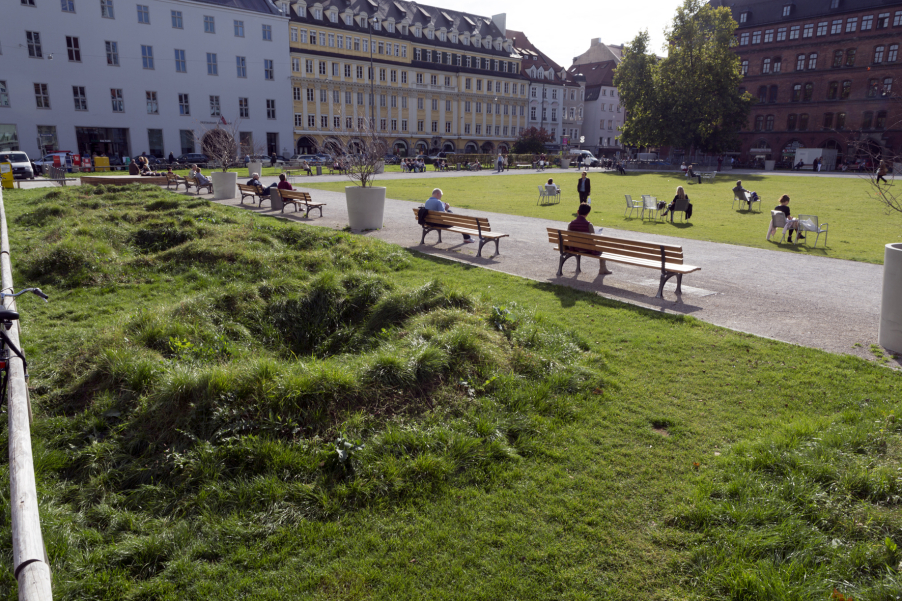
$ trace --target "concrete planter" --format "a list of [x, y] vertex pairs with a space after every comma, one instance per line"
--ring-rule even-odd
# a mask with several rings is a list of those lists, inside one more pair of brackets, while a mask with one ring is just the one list
[[765, 160], [765, 171], [774, 171], [776, 161], [774, 160]]
[[283, 200], [282, 202], [280, 191], [276, 188], [270, 189], [270, 195], [271, 209], [274, 211], [283, 211], [284, 205]]
[[377, 163], [375, 171], [376, 174], [383, 174], [385, 165], [384, 161], [381, 161]]
[[248, 177], [250, 178], [253, 173], [257, 173], [262, 176], [263, 162], [251, 161], [247, 164], [248, 170]]
[[349, 225], [352, 230], [372, 230], [381, 229], [383, 224], [386, 187], [371, 187], [347, 186], [345, 190], [348, 213]]
[[885, 245], [885, 253], [880, 322], [878, 339], [879, 345], [896, 352], [902, 352], [902, 299], [902, 257], [902, 243]]
[[213, 193], [213, 200], [227, 200], [236, 198], [237, 186], [237, 172], [227, 172], [215, 171], [212, 173]]
[[568, 169], [570, 164], [570, 160], [568, 159], [562, 159], [561, 162], [561, 168], [566, 169]]

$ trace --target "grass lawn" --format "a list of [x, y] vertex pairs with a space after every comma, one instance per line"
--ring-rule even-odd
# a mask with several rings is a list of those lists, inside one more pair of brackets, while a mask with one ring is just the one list
[[[660, 314], [577, 291], [421, 255], [375, 240], [268, 218], [145, 186], [4, 191], [17, 286], [40, 285], [52, 301], [22, 297], [19, 304], [35, 409], [34, 442], [43, 528], [57, 599], [703, 599], [826, 599], [834, 588], [857, 599], [886, 599], [902, 593], [897, 570], [902, 524], [895, 464], [902, 453], [899, 373], [869, 362], [731, 332], [687, 317]], [[0, 527], [0, 560], [11, 563], [8, 503]], [[16, 599], [15, 580], [0, 570], [0, 599]], [[0, 495], [7, 496], [9, 474], [3, 465]]]
[[[736, 177], [729, 173], [717, 175], [717, 183], [687, 185], [684, 178], [671, 173], [630, 173], [626, 176], [607, 173], [591, 173], [593, 210], [590, 219], [594, 225], [718, 242], [882, 264], [885, 244], [902, 240], [902, 214], [886, 215], [881, 204], [868, 196], [868, 182], [858, 178], [847, 178], [740, 175], [745, 188], [756, 191], [763, 199], [760, 213], [731, 208]], [[519, 174], [515, 176], [446, 178], [418, 181], [414, 174], [408, 180], [376, 182], [386, 186], [388, 198], [417, 201], [427, 200], [433, 186], [442, 188], [446, 202], [458, 207], [563, 221], [572, 221], [578, 201], [576, 172], [565, 175]], [[828, 247], [823, 248], [824, 235], [816, 250], [808, 245], [797, 246], [765, 241], [771, 211], [782, 194], [790, 194], [792, 215], [803, 214], [817, 215], [822, 223], [829, 223]], [[689, 222], [672, 224], [624, 217], [625, 193], [639, 200], [644, 193], [670, 203], [678, 185], [683, 185], [693, 204], [693, 216]], [[537, 186], [545, 183], [549, 177], [555, 177], [563, 191], [561, 204], [537, 207]], [[305, 182], [301, 184], [308, 187], [342, 192], [344, 184]]]

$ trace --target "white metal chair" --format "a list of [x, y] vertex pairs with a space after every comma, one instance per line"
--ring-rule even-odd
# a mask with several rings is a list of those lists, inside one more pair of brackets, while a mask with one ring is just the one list
[[733, 203], [730, 208], [734, 210], [737, 205], [741, 208], [743, 204], [747, 204], [749, 202], [748, 197], [748, 193], [744, 193], [741, 197], [734, 192], [734, 198]]
[[734, 197], [733, 204], [730, 208], [734, 208], [738, 205], [740, 209], [743, 204], [747, 204], [750, 212], [754, 207], [757, 202], [758, 206], [759, 212], [761, 211], [761, 201], [760, 197], [752, 198], [750, 193], [745, 192], [742, 197], [739, 196], [734, 193]]
[[560, 201], [561, 191], [559, 187], [555, 184], [545, 184], [546, 197], [547, 197], [558, 202]]
[[659, 211], [657, 205], [658, 203], [657, 198], [649, 195], [643, 195], [643, 206], [641, 215], [641, 219], [644, 220], [645, 213], [648, 211], [655, 220], [656, 222], [659, 215]]
[[632, 212], [635, 211], [641, 215], [642, 205], [641, 201], [633, 201], [630, 195], [625, 195], [626, 203], [625, 216], [627, 216], [627, 212], [629, 212], [628, 216], [632, 217]]
[[[825, 247], [826, 247], [828, 232], [828, 224], [826, 223], [819, 224], [818, 217], [813, 215], [799, 215], [799, 232], [817, 233], [814, 247], [816, 247], [821, 233], [824, 233], [825, 237]], [[806, 236], [805, 240], [809, 240], [809, 236]]]
[[547, 197], [547, 193], [545, 187], [541, 185], [537, 186], [539, 192], [539, 196], [537, 201], [537, 205], [541, 203], [543, 199]]
[[785, 239], [786, 233], [786, 216], [783, 212], [775, 210], [771, 210], [771, 221], [766, 239], [770, 240], [771, 236], [777, 233], [778, 230], [782, 231], [780, 243], [782, 244]]

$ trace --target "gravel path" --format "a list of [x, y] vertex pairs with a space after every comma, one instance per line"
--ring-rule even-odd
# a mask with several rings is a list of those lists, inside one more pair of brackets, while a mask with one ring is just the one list
[[[558, 256], [547, 241], [546, 227], [565, 227], [562, 222], [455, 208], [459, 214], [487, 216], [494, 229], [511, 235], [500, 242], [501, 255], [493, 256], [494, 244], [484, 246], [483, 258], [476, 257], [476, 244], [463, 244], [459, 234], [446, 234], [441, 245], [433, 232], [420, 247], [421, 230], [411, 211], [422, 203], [386, 199], [385, 226], [379, 231], [363, 233], [416, 251], [527, 278], [592, 291], [609, 298], [658, 311], [688, 315], [724, 327], [800, 345], [873, 359], [869, 347], [877, 341], [883, 266], [656, 235], [642, 235], [645, 241], [682, 245], [687, 263], [702, 267], [701, 271], [684, 276], [682, 302], [676, 302], [675, 279], [666, 284], [663, 300], [654, 298], [658, 284], [657, 271], [617, 264], [608, 265], [614, 274], [599, 277], [593, 261], [586, 261], [582, 274], [576, 274], [574, 261], [568, 261], [561, 278], [556, 277]], [[344, 193], [308, 189], [317, 201], [327, 202], [322, 219], [314, 211], [309, 220], [289, 207], [282, 214], [267, 207], [249, 209], [262, 214], [282, 217], [313, 225], [340, 229], [348, 225]], [[605, 228], [606, 235], [633, 239], [637, 233]], [[302, 178], [294, 187], [304, 191]], [[237, 200], [222, 203], [239, 205]]]

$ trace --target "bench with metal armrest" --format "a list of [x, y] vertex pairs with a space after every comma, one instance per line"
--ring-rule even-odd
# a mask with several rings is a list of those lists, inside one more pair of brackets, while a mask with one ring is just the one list
[[[481, 257], [482, 248], [487, 243], [494, 242], [496, 246], [496, 255], [499, 254], [499, 240], [510, 235], [492, 231], [487, 218], [465, 216], [447, 212], [429, 211], [421, 207], [413, 209], [414, 217], [422, 227], [421, 245], [425, 243], [425, 236], [432, 231], [438, 232], [438, 241], [442, 242], [441, 236], [443, 231], [478, 237], [479, 243], [477, 256]], [[419, 214], [421, 210], [426, 211], [421, 224]]]
[[213, 187], [212, 182], [206, 183], [200, 183], [196, 177], [188, 175], [184, 178], [186, 189], [190, 191], [191, 187], [195, 187], [197, 196], [199, 195], [202, 188], [207, 188], [212, 195], [213, 191]]
[[255, 198], [259, 198], [259, 206], [262, 206], [262, 202], [264, 198], [268, 198], [263, 187], [258, 185], [238, 184], [239, 191], [241, 194], [241, 199], [240, 204], [243, 204], [245, 198], [250, 196], [253, 204]]
[[576, 257], [577, 266], [576, 270], [579, 274], [581, 258], [586, 257], [603, 261], [601, 268], [604, 272], [607, 261], [659, 270], [660, 274], [660, 284], [656, 298], [663, 298], [663, 289], [666, 282], [675, 275], [677, 279], [676, 295], [681, 295], [681, 280], [683, 275], [700, 270], [700, 267], [683, 264], [683, 252], [680, 246], [660, 244], [622, 239], [605, 236], [552, 228], [547, 228], [549, 242], [554, 245], [560, 256], [558, 274], [560, 278], [565, 262], [572, 257]]
[[305, 217], [309, 217], [309, 212], [313, 209], [318, 209], [321, 218], [323, 214], [321, 209], [327, 203], [321, 203], [313, 202], [310, 193], [284, 189], [280, 189], [279, 191], [283, 204], [282, 210], [283, 214], [285, 204], [293, 204], [296, 213], [300, 207], [306, 210]]

